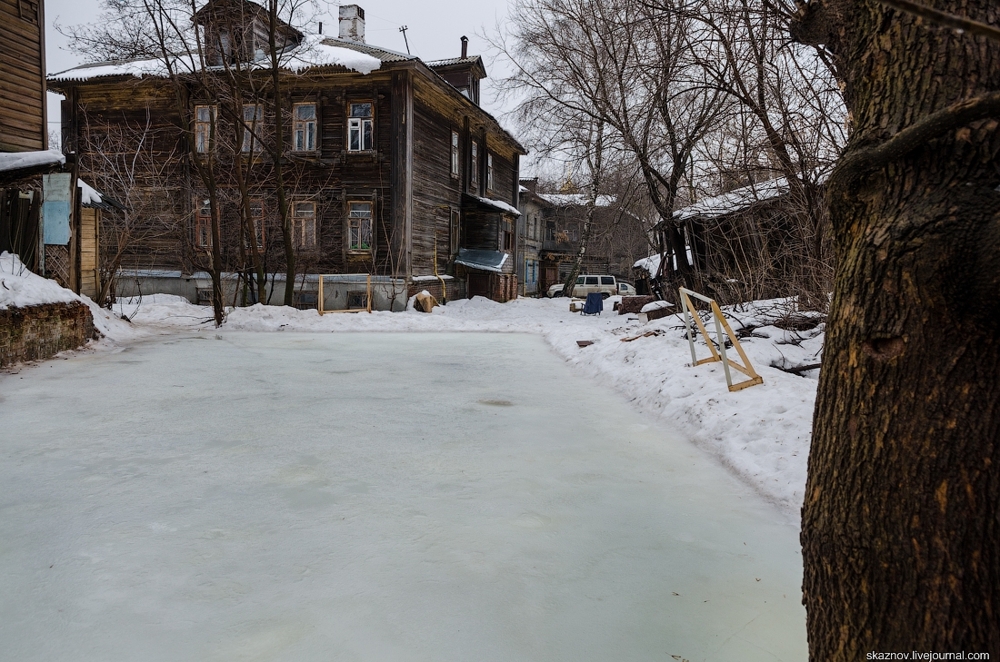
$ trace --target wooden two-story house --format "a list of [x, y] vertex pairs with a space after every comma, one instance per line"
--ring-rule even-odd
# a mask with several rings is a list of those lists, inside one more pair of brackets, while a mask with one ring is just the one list
[[[246, 0], [212, 0], [191, 19], [204, 36], [206, 68], [197, 73], [198, 85], [180, 80], [190, 92], [185, 107], [179, 107], [176, 82], [157, 60], [90, 63], [49, 77], [50, 87], [63, 93], [64, 145], [79, 152], [82, 174], [116, 199], [133, 201], [147, 211], [132, 219], [137, 230], [127, 245], [118, 244], [122, 274], [145, 278], [145, 291], [171, 291], [195, 300], [203, 295], [212, 239], [207, 191], [185, 154], [192, 152], [216, 164], [224, 272], [233, 284], [251, 269], [247, 251], [257, 251], [273, 291], [280, 291], [286, 256], [274, 176], [279, 158], [295, 250], [297, 300], [308, 305], [315, 299], [317, 275], [329, 274], [323, 304], [325, 310], [361, 306], [357, 283], [375, 283], [370, 303], [374, 308], [399, 309], [409, 295], [425, 289], [445, 300], [480, 295], [503, 301], [516, 296], [516, 231], [519, 159], [526, 150], [479, 105], [479, 84], [486, 74], [481, 57], [467, 54], [463, 37], [460, 57], [435, 63], [365, 43], [364, 10], [356, 5], [340, 6], [339, 37], [309, 34], [283, 22], [278, 33], [280, 104], [268, 96], [268, 24], [264, 8]], [[107, 170], [113, 159], [93, 157], [109, 151], [136, 155], [146, 162], [143, 172], [124, 179]], [[242, 125], [219, 108], [235, 95], [242, 110]], [[240, 205], [248, 193], [252, 231], [240, 219]], [[243, 72], [243, 88], [226, 88], [234, 67]], [[259, 144], [274, 138], [267, 130], [282, 132], [279, 151]], [[218, 95], [206, 90], [205, 79], [219, 79]], [[232, 28], [234, 14], [242, 23]]]

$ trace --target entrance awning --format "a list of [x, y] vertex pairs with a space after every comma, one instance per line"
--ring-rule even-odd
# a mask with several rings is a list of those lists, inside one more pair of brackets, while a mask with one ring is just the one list
[[498, 212], [516, 217], [520, 216], [521, 212], [515, 207], [503, 201], [478, 196], [467, 193], [463, 193], [463, 198], [479, 206], [484, 209], [494, 212]]
[[502, 273], [502, 268], [508, 258], [508, 254], [500, 251], [478, 250], [461, 248], [455, 263], [460, 264], [469, 268], [498, 273]]

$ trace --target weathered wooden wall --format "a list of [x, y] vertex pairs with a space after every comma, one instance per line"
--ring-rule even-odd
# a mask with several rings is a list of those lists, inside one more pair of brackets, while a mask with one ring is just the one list
[[47, 129], [45, 111], [44, 0], [0, 0], [0, 85], [0, 151], [18, 151], [41, 150], [47, 148]]
[[[283, 84], [283, 130], [287, 147], [292, 132], [291, 105], [305, 101], [317, 104], [318, 150], [286, 154], [282, 162], [288, 199], [316, 202], [318, 248], [298, 252], [299, 273], [373, 273], [394, 276], [434, 274], [436, 249], [438, 274], [454, 273], [451, 236], [451, 211], [463, 209], [463, 190], [468, 190], [469, 126], [475, 123], [480, 149], [481, 182], [485, 185], [487, 147], [494, 151], [495, 190], [481, 193], [515, 205], [518, 151], [510, 141], [493, 138], [484, 115], [454, 89], [442, 89], [442, 81], [415, 74], [413, 68], [388, 68], [365, 76], [341, 70], [314, 71], [302, 76], [287, 75]], [[59, 84], [69, 92], [63, 128], [83, 147], [82, 175], [113, 197], [124, 201], [130, 196], [162, 198], [143, 219], [149, 236], [126, 250], [125, 268], [181, 270], [188, 273], [209, 268], [208, 252], [194, 247], [194, 204], [206, 191], [189, 164], [187, 145], [179, 130], [180, 120], [168, 82], [123, 78]], [[267, 272], [284, 271], [284, 256], [273, 176], [275, 165], [264, 151], [250, 159], [240, 152], [240, 132], [232, 121], [236, 106], [225, 107], [225, 95], [221, 95], [218, 126], [219, 144], [214, 156], [218, 183], [226, 271], [248, 270], [250, 264], [240, 242], [239, 191], [232, 173], [242, 163], [251, 197], [264, 201], [266, 244], [262, 262]], [[151, 173], [140, 180], [138, 193], [128, 195], [107, 171], [107, 163], [95, 157], [98, 146], [110, 136], [136, 135], [138, 131], [148, 133], [147, 155]], [[364, 152], [347, 151], [349, 103], [365, 101], [374, 103], [374, 149]], [[372, 202], [374, 244], [372, 252], [348, 251], [348, 203]], [[451, 130], [460, 131], [461, 169], [457, 178], [451, 175]], [[499, 251], [497, 219], [493, 218], [489, 249]], [[273, 123], [274, 104], [265, 104], [265, 123]], [[106, 230], [119, 215], [107, 214]], [[120, 148], [122, 157], [130, 148], [127, 139]], [[172, 216], [174, 231], [166, 230]], [[105, 240], [108, 252], [115, 248]]]
[[80, 250], [80, 293], [95, 300], [100, 290], [99, 252], [98, 237], [101, 210], [93, 208], [81, 208], [79, 228], [80, 232], [79, 242]]

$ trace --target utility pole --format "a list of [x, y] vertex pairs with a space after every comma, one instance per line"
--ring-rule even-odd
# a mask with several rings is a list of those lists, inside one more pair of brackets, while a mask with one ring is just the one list
[[406, 34], [408, 27], [404, 25], [398, 29], [403, 34], [404, 42], [406, 46], [407, 54], [410, 55], [410, 50], [408, 44], [408, 40]]

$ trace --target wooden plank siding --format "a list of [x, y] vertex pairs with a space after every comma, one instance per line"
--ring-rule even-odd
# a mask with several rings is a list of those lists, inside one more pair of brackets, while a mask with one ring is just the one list
[[[464, 119], [462, 109], [431, 87], [429, 81], [418, 79], [414, 92], [414, 118], [413, 161], [414, 204], [413, 275], [430, 275], [434, 273], [434, 256], [436, 250], [438, 275], [451, 273], [451, 210], [461, 211], [462, 202], [462, 168], [465, 158], [461, 136]], [[459, 172], [453, 177], [451, 170], [451, 143], [453, 130], [460, 134], [459, 155]]]
[[[366, 273], [407, 278], [434, 274], [436, 249], [438, 273], [456, 275], [451, 237], [451, 211], [467, 207], [469, 145], [473, 130], [481, 146], [481, 181], [485, 181], [486, 146], [493, 145], [496, 189], [490, 196], [516, 205], [517, 156], [521, 148], [510, 138], [493, 138], [499, 127], [486, 114], [416, 60], [383, 63], [382, 68], [365, 75], [334, 66], [312, 69], [301, 75], [282, 74], [282, 130], [287, 148], [281, 165], [290, 205], [303, 200], [316, 204], [317, 247], [297, 253], [298, 273], [351, 274]], [[159, 79], [120, 78], [52, 82], [72, 100], [64, 111], [65, 139], [81, 144], [81, 177], [116, 199], [125, 199], [93, 152], [100, 139], [123, 129], [151, 126], [147, 152], [156, 161], [173, 159], [156, 181], [144, 181], [136, 195], [163, 198], [148, 221], [151, 225], [173, 217], [172, 229], [128, 248], [124, 268], [180, 270], [185, 273], [208, 270], [208, 251], [195, 245], [196, 203], [206, 193], [190, 161], [170, 82]], [[271, 273], [284, 271], [284, 252], [273, 176], [275, 165], [265, 152], [249, 156], [231, 148], [215, 153], [225, 270], [247, 269], [246, 247], [240, 247], [240, 195], [232, 175], [239, 158], [244, 163], [251, 196], [262, 201], [265, 223], [264, 268]], [[291, 153], [292, 108], [295, 103], [316, 103], [317, 150]], [[348, 150], [348, 117], [351, 102], [373, 103], [373, 149], [361, 153]], [[372, 251], [349, 251], [349, 203], [371, 202], [373, 238]], [[217, 134], [232, 142], [240, 135], [227, 112], [219, 112]], [[451, 131], [460, 132], [460, 176], [451, 174]], [[499, 215], [493, 213], [491, 246], [498, 250]], [[264, 102], [265, 126], [273, 126], [274, 104]], [[455, 280], [448, 291], [464, 292], [464, 281]], [[105, 213], [104, 229], [114, 222], [115, 213]], [[191, 99], [191, 105], [210, 104], [211, 99]], [[475, 224], [481, 216], [472, 213], [467, 221]], [[102, 239], [106, 251], [114, 248]]]
[[47, 137], [44, 65], [44, 8], [42, 0], [0, 0], [0, 69], [0, 151], [22, 151], [43, 150], [47, 148]]
[[95, 299], [99, 293], [100, 287], [98, 233], [99, 220], [101, 216], [101, 211], [93, 208], [80, 208], [80, 293]]

